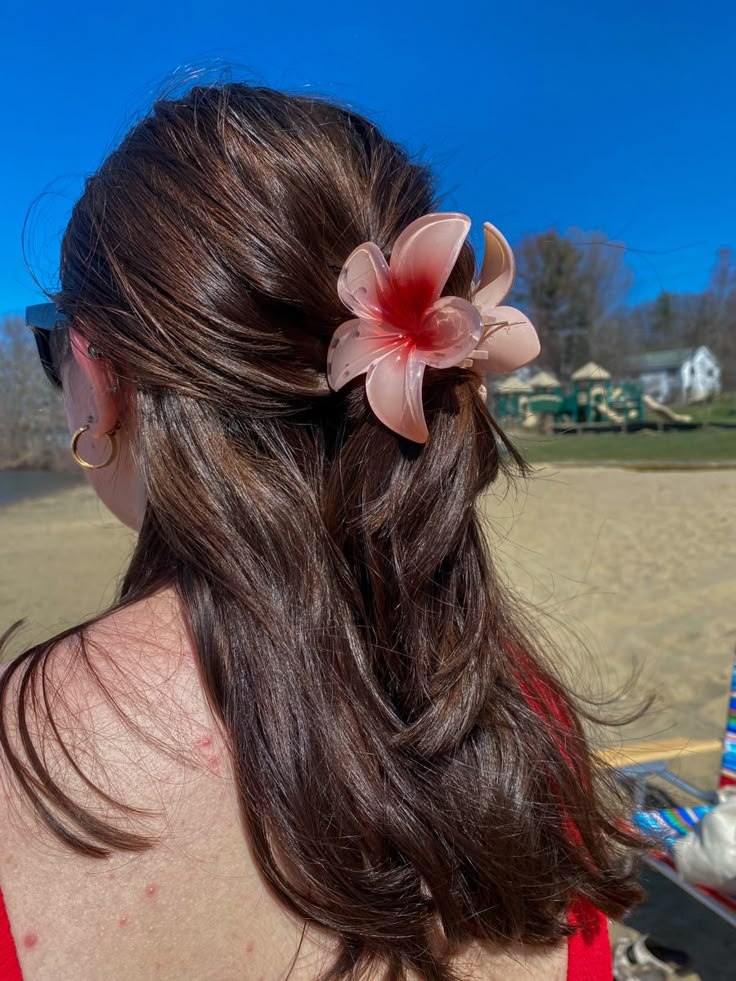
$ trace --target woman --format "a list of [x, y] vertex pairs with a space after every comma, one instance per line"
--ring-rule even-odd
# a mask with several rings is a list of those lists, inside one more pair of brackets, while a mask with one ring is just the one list
[[619, 917], [638, 896], [623, 835], [601, 800], [574, 700], [543, 661], [493, 570], [475, 505], [509, 458], [523, 466], [490, 417], [479, 389], [480, 371], [514, 369], [539, 351], [532, 327], [519, 312], [498, 306], [514, 274], [505, 239], [489, 225], [481, 287], [476, 290], [465, 216], [437, 214], [431, 176], [362, 117], [324, 101], [229, 83], [158, 102], [87, 182], [62, 241], [60, 287], [49, 321], [30, 314], [47, 373], [62, 386], [75, 456], [106, 506], [140, 533], [115, 605], [101, 615], [26, 652], [1, 677], [3, 786], [0, 876], [7, 912], [5, 959], [28, 980], [168, 979], [519, 978], [611, 977], [604, 914]]

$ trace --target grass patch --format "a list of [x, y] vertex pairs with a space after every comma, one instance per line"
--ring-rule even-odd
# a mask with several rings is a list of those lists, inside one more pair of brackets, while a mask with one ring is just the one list
[[710, 402], [697, 404], [674, 406], [674, 411], [691, 416], [693, 421], [708, 423], [709, 422], [725, 422], [736, 423], [736, 393], [721, 393]]
[[514, 438], [516, 445], [530, 463], [563, 462], [585, 464], [620, 462], [664, 464], [671, 463], [699, 464], [736, 463], [736, 430], [704, 429], [685, 432], [590, 433], [549, 436], [523, 434]]

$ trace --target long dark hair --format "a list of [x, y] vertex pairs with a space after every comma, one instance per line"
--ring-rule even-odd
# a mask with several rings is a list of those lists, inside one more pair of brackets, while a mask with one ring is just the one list
[[[479, 497], [508, 465], [524, 466], [489, 414], [469, 370], [427, 370], [423, 391], [430, 441], [419, 447], [388, 431], [369, 410], [362, 378], [335, 395], [324, 383], [330, 334], [347, 316], [335, 292], [339, 269], [357, 244], [371, 239], [388, 254], [400, 230], [437, 206], [431, 175], [363, 117], [327, 101], [232, 83], [194, 87], [181, 97], [160, 99], [88, 180], [63, 238], [59, 303], [82, 335], [110, 359], [128, 396], [120, 409], [148, 495], [144, 523], [113, 610], [174, 586], [194, 639], [204, 691], [229, 736], [244, 819], [260, 868], [283, 905], [338, 934], [338, 958], [323, 978], [352, 978], [374, 963], [395, 977], [453, 978], [449, 957], [467, 941], [553, 943], [568, 934], [567, 912], [574, 897], [584, 897], [615, 918], [640, 896], [628, 858], [629, 840], [605, 802], [582, 727], [583, 710], [545, 662], [494, 570], [478, 512]], [[2, 721], [0, 741], [24, 792], [67, 846], [93, 856], [148, 847], [150, 840], [99, 819], [66, 796], [36, 753], [25, 763], [14, 752]], [[28, 667], [14, 707], [23, 727], [33, 672], [41, 669], [57, 638], [20, 656], [0, 682], [0, 704], [15, 667]], [[466, 244], [447, 285], [448, 294], [470, 297], [475, 258]], [[71, 632], [83, 645], [87, 622]]]

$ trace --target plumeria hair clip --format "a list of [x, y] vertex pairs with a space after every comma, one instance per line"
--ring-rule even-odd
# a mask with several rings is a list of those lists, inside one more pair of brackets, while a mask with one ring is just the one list
[[500, 305], [512, 286], [516, 270], [512, 250], [503, 235], [490, 223], [485, 223], [485, 253], [480, 278], [471, 301], [455, 296], [441, 296], [470, 228], [470, 218], [457, 212], [428, 214], [411, 223], [397, 238], [389, 264], [376, 244], [370, 241], [357, 247], [346, 260], [338, 280], [338, 295], [355, 317], [337, 327], [328, 350], [327, 379], [334, 392], [365, 372], [368, 403], [381, 422], [404, 437], [423, 444], [429, 438], [422, 403], [422, 386], [425, 367], [446, 368], [454, 366], [473, 367], [476, 361], [483, 362], [482, 370], [498, 373], [510, 373], [537, 358], [541, 347], [533, 324], [518, 310]]

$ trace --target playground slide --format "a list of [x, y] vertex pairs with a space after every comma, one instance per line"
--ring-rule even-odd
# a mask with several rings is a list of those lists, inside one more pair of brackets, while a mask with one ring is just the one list
[[604, 402], [600, 403], [597, 403], [595, 407], [602, 417], [617, 425], [623, 424], [625, 421], [624, 417], [613, 410]]
[[686, 423], [692, 422], [692, 416], [679, 414], [665, 405], [659, 402], [649, 395], [643, 395], [643, 401], [647, 408], [656, 414], [671, 421]]

